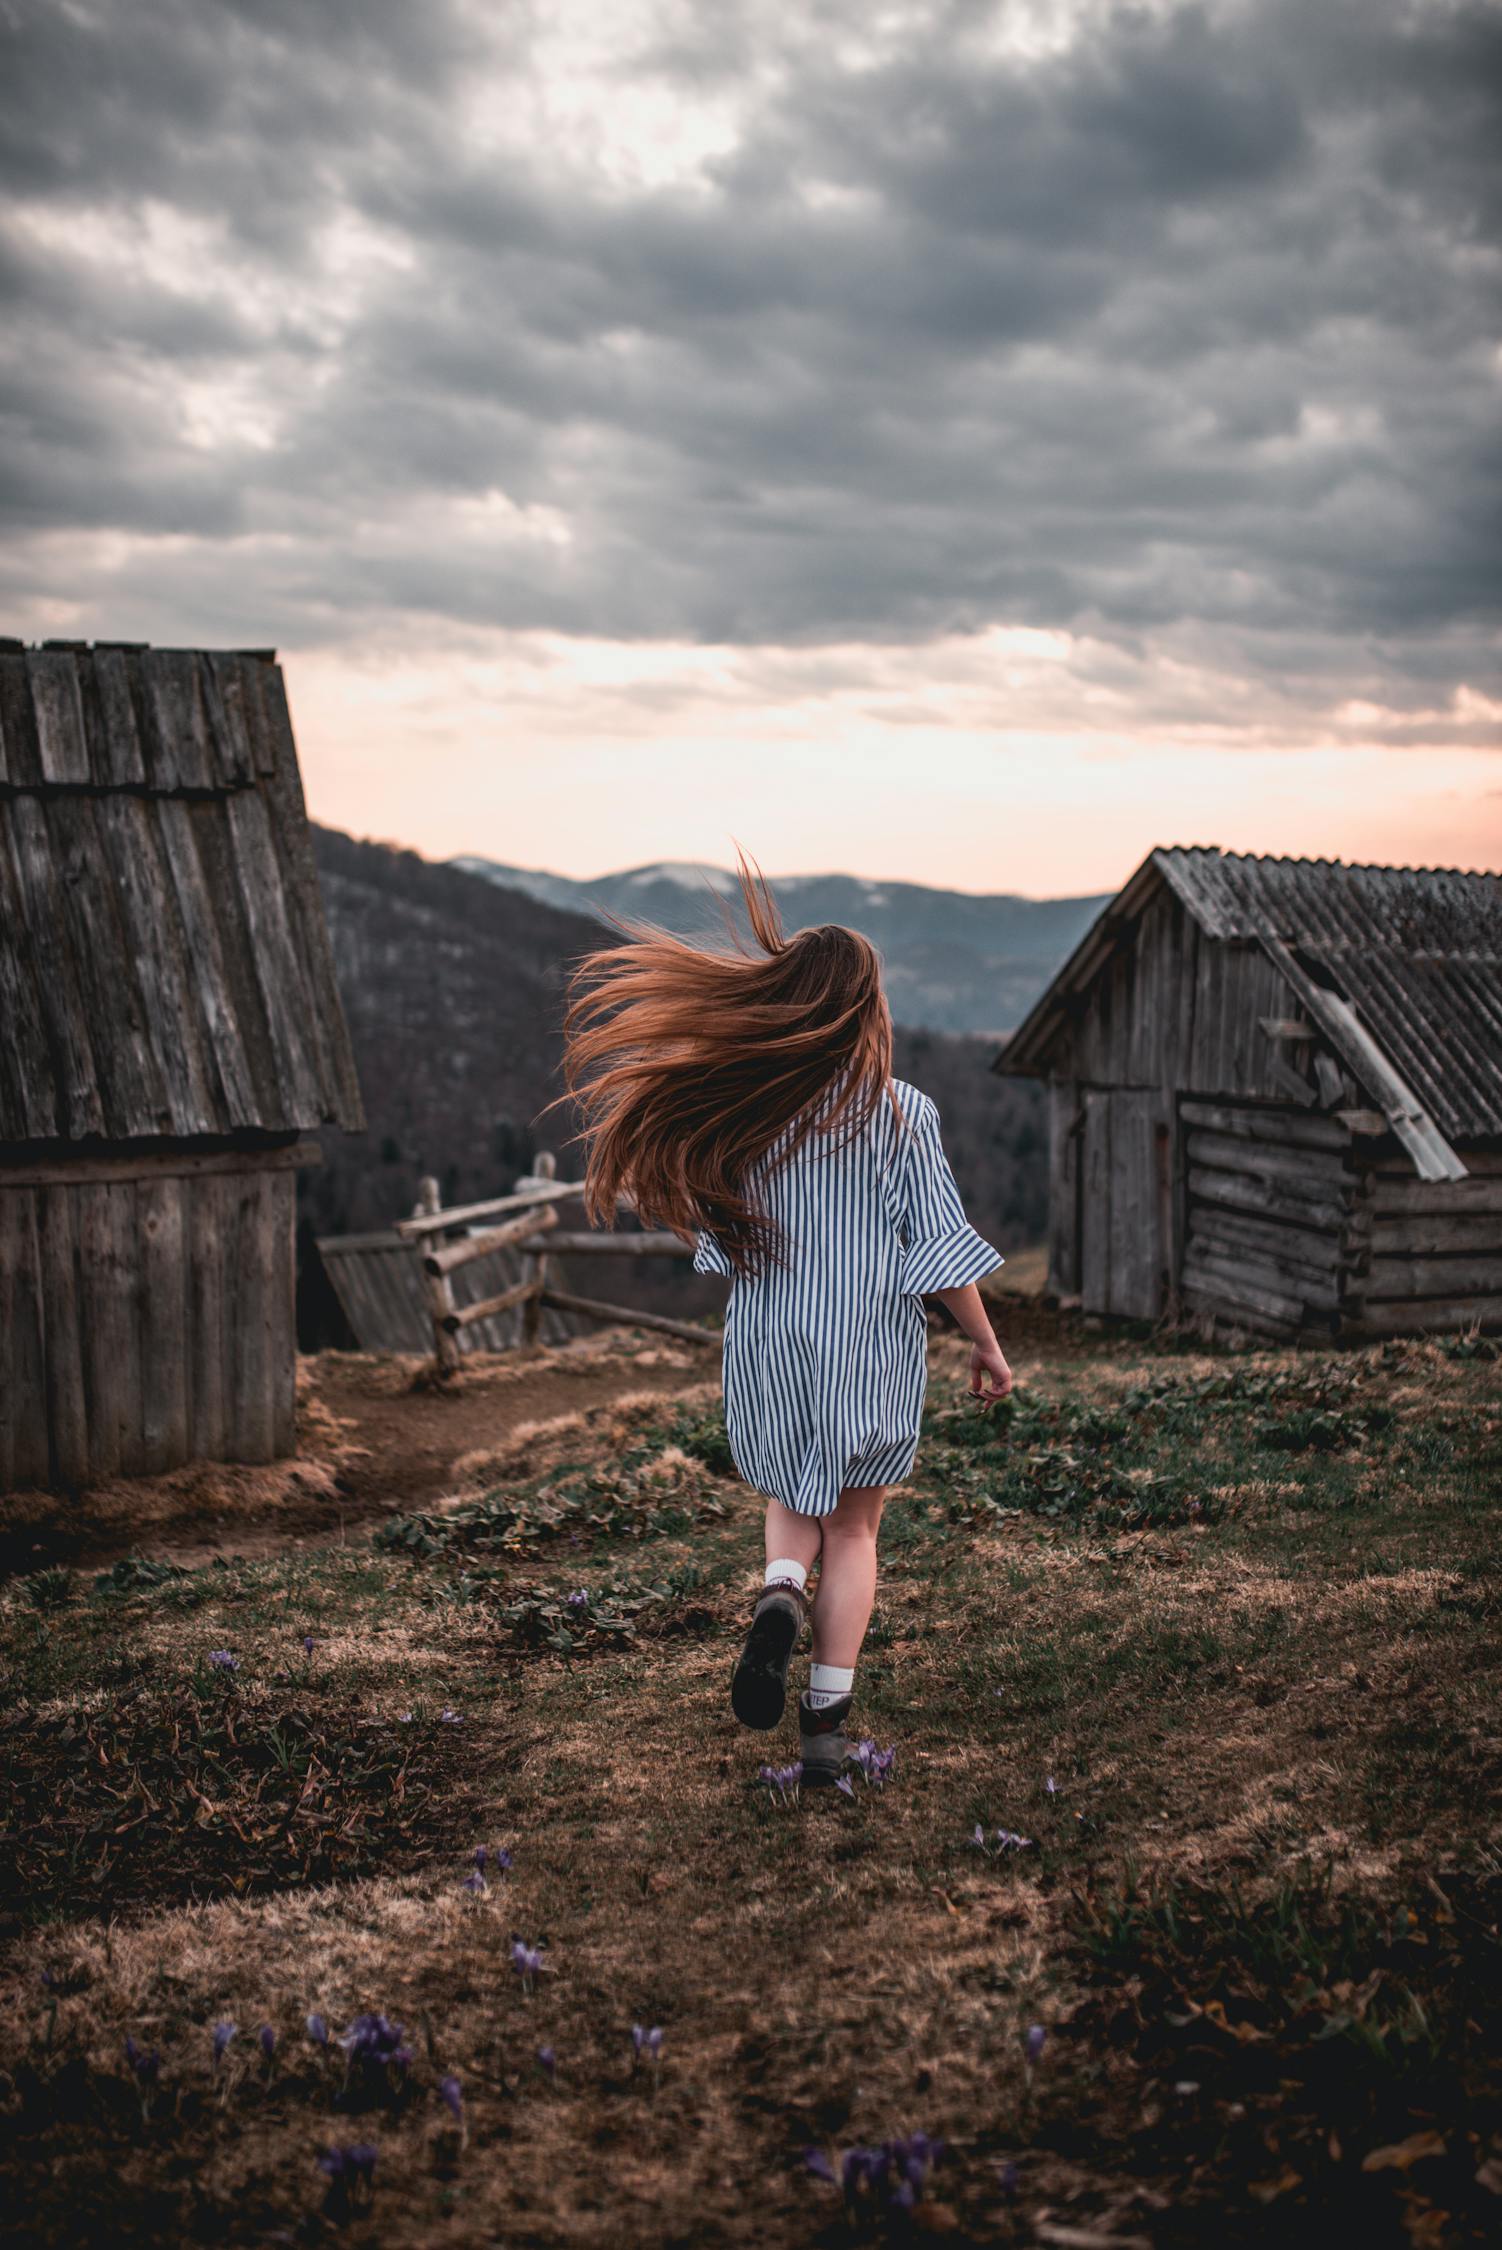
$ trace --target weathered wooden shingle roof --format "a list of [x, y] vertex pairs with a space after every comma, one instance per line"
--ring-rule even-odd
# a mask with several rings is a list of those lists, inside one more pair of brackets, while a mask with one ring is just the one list
[[269, 654], [0, 643], [0, 1143], [65, 1142], [298, 1131], [332, 1121], [357, 1130], [364, 1124], [352, 1055], [336, 987], [282, 676]]
[[1162, 847], [1151, 852], [1070, 957], [996, 1061], [1008, 1073], [1045, 1069], [1048, 1052], [1118, 937], [1165, 882], [1212, 940], [1257, 942], [1299, 980], [1299, 995], [1384, 1109], [1401, 1099], [1391, 1086], [1371, 1083], [1382, 1063], [1451, 1141], [1502, 1135], [1502, 875], [1239, 854], [1203, 847]]

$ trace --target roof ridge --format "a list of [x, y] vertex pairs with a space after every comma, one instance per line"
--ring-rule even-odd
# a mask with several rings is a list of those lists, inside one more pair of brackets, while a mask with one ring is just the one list
[[1155, 853], [1204, 854], [1228, 863], [1338, 868], [1353, 872], [1444, 874], [1484, 880], [1502, 880], [1502, 869], [1471, 869], [1445, 864], [1352, 861], [1324, 855], [1281, 853], [1236, 852], [1217, 845], [1160, 845], [1153, 848]]

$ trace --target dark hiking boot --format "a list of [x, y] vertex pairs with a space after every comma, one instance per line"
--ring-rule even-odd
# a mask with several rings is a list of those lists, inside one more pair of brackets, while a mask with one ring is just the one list
[[731, 1687], [732, 1709], [740, 1722], [750, 1728], [765, 1731], [776, 1727], [784, 1712], [787, 1668], [808, 1614], [805, 1593], [791, 1580], [778, 1580], [765, 1587], [759, 1597], [745, 1644], [734, 1670]]
[[799, 1703], [803, 1788], [835, 1787], [843, 1772], [849, 1754], [845, 1730], [853, 1699], [849, 1694], [817, 1710], [811, 1709], [806, 1690]]

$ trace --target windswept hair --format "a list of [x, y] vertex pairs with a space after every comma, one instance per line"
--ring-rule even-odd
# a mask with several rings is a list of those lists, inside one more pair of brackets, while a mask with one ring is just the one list
[[746, 1194], [748, 1175], [776, 1141], [780, 1156], [797, 1151], [815, 1128], [831, 1136], [842, 1123], [858, 1134], [886, 1093], [900, 1129], [903, 1117], [891, 1086], [892, 1030], [875, 949], [862, 934], [840, 925], [820, 925], [788, 938], [768, 881], [737, 846], [737, 875], [753, 942], [748, 943], [722, 900], [731, 947], [712, 949], [631, 917], [608, 915], [626, 940], [579, 958], [569, 981], [564, 1027], [564, 1100], [577, 1101], [584, 1120], [586, 1211], [592, 1223], [611, 1223], [619, 1197], [633, 1204], [643, 1225], [664, 1227], [684, 1238], [711, 1228], [737, 1273], [786, 1261], [778, 1227]]

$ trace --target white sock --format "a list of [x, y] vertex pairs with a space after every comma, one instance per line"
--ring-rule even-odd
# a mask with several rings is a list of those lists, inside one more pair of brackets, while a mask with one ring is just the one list
[[854, 1668], [843, 1668], [815, 1662], [810, 1665], [810, 1682], [807, 1697], [809, 1707], [814, 1710], [820, 1710], [842, 1699], [853, 1690]]
[[807, 1567], [800, 1562], [790, 1559], [782, 1559], [767, 1563], [765, 1572], [764, 1585], [779, 1579], [791, 1579], [801, 1591], [806, 1589]]

